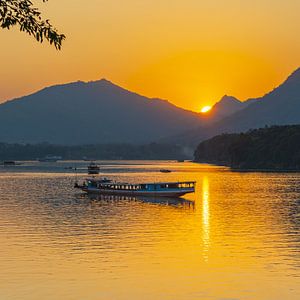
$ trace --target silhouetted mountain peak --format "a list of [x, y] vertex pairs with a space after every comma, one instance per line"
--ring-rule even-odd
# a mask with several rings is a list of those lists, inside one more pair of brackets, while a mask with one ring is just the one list
[[125, 95], [130, 96], [130, 95], [134, 96], [138, 96], [140, 97], [148, 100], [149, 99], [145, 97], [129, 90], [116, 84], [109, 80], [104, 78], [102, 78], [102, 79], [94, 81], [86, 82], [86, 88], [89, 89], [95, 88], [95, 92], [96, 91], [102, 94], [106, 94], [106, 93], [118, 95]]
[[99, 82], [108, 84], [112, 84], [113, 83], [109, 80], [105, 78], [103, 78], [99, 80]]
[[68, 83], [62, 84], [53, 85], [45, 88], [38, 92], [48, 91], [65, 90], [83, 89], [86, 88], [88, 89], [97, 86], [97, 87], [106, 88], [113, 88], [122, 90], [126, 90], [108, 80], [104, 78], [102, 78], [102, 79], [94, 81], [80, 81], [80, 80]]
[[111, 81], [105, 78], [102, 78], [102, 79], [94, 81], [90, 81], [86, 83], [89, 84], [98, 84], [104, 86], [111, 86], [121, 88], [121, 87], [115, 84]]
[[236, 98], [232, 96], [224, 95], [219, 102], [218, 102], [213, 106], [212, 111], [215, 117], [215, 120], [217, 120], [232, 114], [239, 110], [243, 108], [243, 103]]
[[219, 102], [216, 103], [216, 105], [219, 104], [223, 103], [222, 104], [236, 103], [240, 103], [242, 102], [233, 96], [228, 95], [224, 95]]

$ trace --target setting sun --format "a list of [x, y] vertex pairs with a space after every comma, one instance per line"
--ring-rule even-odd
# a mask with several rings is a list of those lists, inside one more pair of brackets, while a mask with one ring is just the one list
[[212, 107], [210, 106], [205, 106], [201, 109], [201, 113], [206, 113], [211, 110]]

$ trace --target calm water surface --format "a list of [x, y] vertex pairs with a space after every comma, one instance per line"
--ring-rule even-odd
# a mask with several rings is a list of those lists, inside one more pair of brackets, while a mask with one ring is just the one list
[[[77, 166], [80, 178], [84, 178], [86, 163], [66, 162], [51, 164], [28, 162], [21, 166], [0, 169], [0, 299], [175, 299], [300, 299], [300, 173], [246, 173], [232, 172], [226, 168], [188, 163], [162, 162], [102, 162], [102, 171], [107, 176], [127, 182], [189, 180], [197, 180], [197, 192], [180, 200], [172, 199], [110, 198], [88, 197], [72, 189], [76, 175], [64, 167]], [[169, 174], [158, 173], [163, 168], [174, 170]]]

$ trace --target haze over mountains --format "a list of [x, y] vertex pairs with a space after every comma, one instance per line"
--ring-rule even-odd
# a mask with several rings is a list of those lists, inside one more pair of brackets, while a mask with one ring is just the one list
[[44, 142], [67, 145], [121, 143], [143, 144], [156, 141], [195, 146], [202, 140], [224, 132], [239, 132], [268, 125], [300, 124], [300, 69], [298, 69], [281, 85], [263, 97], [242, 102], [231, 96], [224, 96], [213, 108], [209, 114], [203, 115], [185, 110], [175, 106], [167, 101], [159, 99], [151, 99], [126, 90], [104, 79], [92, 82], [78, 82], [50, 87], [28, 96], [6, 102], [0, 105], [0, 142], [19, 143], [39, 143]]

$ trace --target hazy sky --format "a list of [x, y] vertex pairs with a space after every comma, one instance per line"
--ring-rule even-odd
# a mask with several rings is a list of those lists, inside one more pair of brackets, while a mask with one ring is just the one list
[[286, 76], [300, 65], [300, 0], [211, 0], [207, 1], [195, 0], [72, 0], [50, 0], [45, 4], [40, 1], [34, 1], [57, 28], [68, 36], [61, 52], [45, 44], [39, 44], [25, 34], [15, 29], [11, 31], [0, 30], [1, 52], [0, 85], [0, 101], [30, 93], [49, 85], [80, 80], [88, 81], [105, 78], [128, 89], [147, 96], [164, 98], [179, 106], [198, 111], [202, 106], [214, 104], [224, 94], [235, 96], [242, 100], [262, 95], [277, 86]]

